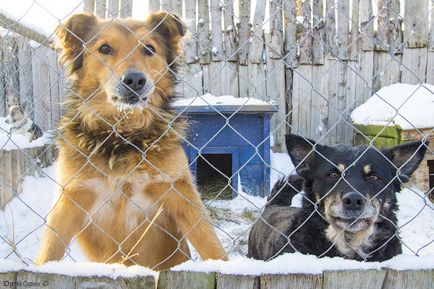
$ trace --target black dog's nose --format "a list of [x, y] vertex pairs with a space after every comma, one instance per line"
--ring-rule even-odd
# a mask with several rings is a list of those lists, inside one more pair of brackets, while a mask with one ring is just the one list
[[343, 204], [343, 206], [347, 209], [353, 210], [357, 210], [361, 209], [365, 206], [366, 202], [366, 200], [362, 194], [356, 192], [352, 192], [344, 195], [342, 200]]
[[146, 78], [144, 74], [142, 72], [130, 71], [125, 74], [122, 80], [125, 85], [129, 87], [132, 91], [138, 92], [145, 86], [146, 82]]

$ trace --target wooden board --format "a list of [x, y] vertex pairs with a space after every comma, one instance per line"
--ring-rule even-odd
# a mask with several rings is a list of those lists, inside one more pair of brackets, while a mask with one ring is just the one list
[[428, 43], [428, 39], [429, 15], [428, 13], [430, 5], [429, 4], [430, 0], [426, 0], [410, 1], [408, 0], [404, 2], [404, 16], [406, 29], [404, 29], [404, 38], [406, 41], [406, 47], [413, 48], [427, 47]]
[[401, 83], [417, 84], [425, 82], [427, 58], [427, 48], [404, 48], [403, 52], [402, 61], [401, 74]]
[[260, 277], [260, 289], [287, 289], [289, 288], [294, 289], [322, 289], [322, 275], [293, 274], [289, 274], [287, 275], [266, 275]]
[[379, 270], [348, 270], [344, 271], [327, 271], [323, 273], [323, 289], [363, 289], [367, 288], [372, 289], [382, 289], [383, 281], [386, 275], [385, 271]]
[[386, 276], [384, 282], [382, 289], [432, 289], [434, 282], [434, 270], [433, 269], [429, 270], [421, 270], [413, 271], [407, 270], [405, 271], [387, 270]]
[[28, 42], [28, 40], [20, 37], [18, 39], [18, 63], [20, 68], [19, 71], [19, 80], [20, 86], [19, 88], [20, 102], [25, 111], [27, 116], [33, 119], [34, 115], [33, 106], [33, 96], [32, 73], [32, 49]]
[[208, 273], [186, 272], [182, 272], [166, 271], [160, 273], [158, 281], [158, 289], [210, 289], [214, 289], [215, 283], [216, 278], [215, 273]]
[[235, 275], [221, 274], [217, 274], [216, 279], [216, 289], [259, 289], [259, 277], [257, 276], [249, 276]]

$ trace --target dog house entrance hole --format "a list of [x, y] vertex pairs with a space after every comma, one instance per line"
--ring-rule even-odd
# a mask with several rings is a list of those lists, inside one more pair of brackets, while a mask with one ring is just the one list
[[198, 188], [203, 198], [210, 199], [218, 198], [219, 199], [232, 199], [232, 187], [227, 184], [231, 184], [232, 179], [228, 179], [232, 176], [232, 154], [201, 154], [197, 160], [197, 168], [196, 175]]

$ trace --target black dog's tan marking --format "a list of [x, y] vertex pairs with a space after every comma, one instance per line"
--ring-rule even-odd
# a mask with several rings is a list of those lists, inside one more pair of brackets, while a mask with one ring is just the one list
[[[372, 261], [382, 261], [401, 253], [401, 245], [397, 236], [397, 221], [396, 212], [398, 208], [395, 193], [400, 191], [400, 185], [408, 180], [423, 158], [427, 145], [420, 142], [412, 142], [379, 151], [373, 148], [340, 146], [334, 147], [316, 145], [315, 153], [311, 153], [314, 142], [294, 135], [286, 135], [287, 150], [300, 176], [294, 176], [281, 180], [274, 186], [263, 214], [251, 230], [249, 238], [249, 256], [257, 259], [268, 260], [286, 252], [298, 252], [320, 256], [340, 256], [352, 259]], [[290, 207], [291, 199], [303, 189], [304, 193], [302, 208]]]

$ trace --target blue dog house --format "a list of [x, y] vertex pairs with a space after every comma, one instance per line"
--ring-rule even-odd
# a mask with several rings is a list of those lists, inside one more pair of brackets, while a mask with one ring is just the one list
[[264, 102], [263, 104], [245, 105], [197, 105], [191, 106], [185, 105], [177, 106], [177, 110], [187, 117], [189, 124], [188, 140], [183, 144], [189, 160], [190, 167], [196, 178], [196, 182], [202, 195], [204, 194], [205, 187], [217, 190], [212, 197], [223, 198], [235, 197], [240, 183], [244, 192], [257, 196], [267, 196], [270, 189], [270, 119], [273, 113], [277, 111], [275, 107]]

